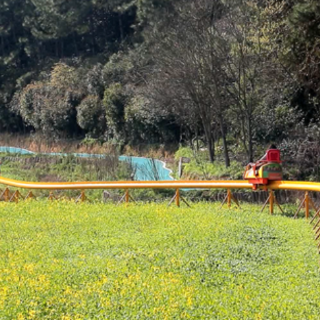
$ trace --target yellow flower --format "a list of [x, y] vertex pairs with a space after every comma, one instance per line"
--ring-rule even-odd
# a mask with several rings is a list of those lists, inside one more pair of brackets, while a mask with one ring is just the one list
[[111, 303], [109, 299], [107, 298], [101, 298], [101, 300], [100, 300], [102, 305], [106, 307], [112, 306], [111, 305]]
[[28, 314], [29, 314], [29, 318], [34, 318], [36, 314], [36, 311], [34, 310], [30, 310]]
[[104, 284], [108, 282], [108, 280], [107, 276], [103, 275], [101, 280], [102, 284]]
[[45, 282], [46, 278], [46, 275], [40, 275], [39, 277], [39, 281], [40, 283]]
[[64, 292], [66, 294], [71, 294], [72, 292], [71, 288], [68, 286], [67, 286]]
[[18, 320], [24, 320], [25, 319], [22, 313], [19, 313], [17, 319]]
[[39, 304], [35, 301], [31, 301], [29, 305], [33, 307], [38, 305]]
[[6, 296], [5, 295], [7, 294], [8, 288], [9, 287], [3, 286], [5, 287], [1, 287], [0, 290], [0, 295]]
[[190, 316], [184, 311], [185, 312], [181, 313], [180, 318], [183, 319], [190, 318]]
[[31, 274], [34, 272], [34, 265], [32, 264], [25, 264], [24, 267], [25, 270]]

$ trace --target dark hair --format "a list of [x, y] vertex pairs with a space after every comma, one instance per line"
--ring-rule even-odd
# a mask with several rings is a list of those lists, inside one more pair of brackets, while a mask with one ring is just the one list
[[275, 144], [271, 144], [268, 148], [269, 149], [277, 149], [276, 145]]

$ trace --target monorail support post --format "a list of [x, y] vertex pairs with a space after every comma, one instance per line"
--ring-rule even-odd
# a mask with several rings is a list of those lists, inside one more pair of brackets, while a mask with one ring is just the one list
[[231, 203], [232, 197], [230, 189], [228, 189], [227, 192], [227, 201], [228, 207], [230, 210], [231, 206]]
[[31, 192], [33, 191], [30, 191], [25, 198], [25, 200], [30, 199], [35, 199], [35, 197], [33, 193]]
[[84, 202], [86, 199], [85, 192], [83, 189], [81, 192], [81, 202]]
[[178, 189], [176, 189], [176, 195], [175, 199], [177, 207], [180, 207], [180, 190]]
[[275, 195], [274, 194], [273, 190], [270, 190], [269, 193], [269, 195], [267, 199], [262, 208], [261, 213], [263, 212], [265, 208], [268, 204], [269, 202], [269, 213], [272, 215], [274, 212], [274, 205], [276, 204], [282, 213], [284, 213], [284, 212], [279, 203]]
[[125, 194], [125, 202], [128, 203], [129, 203], [129, 191], [130, 190], [126, 189]]
[[122, 196], [117, 205], [118, 205], [123, 202], [126, 202], [124, 203], [128, 204], [130, 200], [131, 199], [135, 204], [136, 202], [133, 197], [129, 194], [129, 189], [125, 189], [125, 194]]
[[272, 215], [274, 212], [274, 194], [272, 190], [269, 193], [269, 202], [270, 204], [269, 209], [269, 213]]
[[51, 190], [48, 197], [48, 200], [57, 200], [57, 198]]
[[310, 200], [308, 192], [306, 192], [305, 195], [305, 216], [307, 220], [309, 217], [309, 206]]
[[85, 202], [86, 199], [85, 190], [81, 190], [81, 193], [75, 201], [76, 203], [81, 202], [81, 203]]
[[4, 201], [8, 202], [10, 197], [10, 192], [8, 188], [6, 188], [4, 192]]
[[240, 205], [237, 199], [235, 198], [230, 189], [227, 189], [227, 194], [223, 201], [221, 205], [221, 209], [223, 207], [225, 203], [227, 203], [229, 210], [231, 207], [232, 201], [234, 201], [234, 202], [239, 209], [240, 207]]
[[[317, 210], [315, 205], [310, 197], [308, 192], [305, 192], [305, 195], [303, 199], [300, 204], [298, 209], [294, 216], [294, 218], [297, 218], [298, 215], [303, 206], [305, 206], [305, 215], [306, 219], [308, 219], [310, 214], [310, 204], [316, 212], [316, 217], [317, 215]], [[314, 220], [313, 218], [312, 221]]]
[[188, 207], [191, 207], [188, 203], [180, 193], [180, 189], [176, 189], [176, 191], [174, 195], [170, 201], [168, 205], [168, 207], [175, 201], [176, 204], [179, 208], [180, 206], [180, 201], [184, 202]]
[[22, 196], [21, 195], [19, 191], [18, 190], [14, 192], [10, 199], [10, 202], [15, 202], [17, 203]]

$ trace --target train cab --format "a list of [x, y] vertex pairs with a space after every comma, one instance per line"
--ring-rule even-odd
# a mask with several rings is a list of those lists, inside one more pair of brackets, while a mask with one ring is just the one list
[[253, 185], [253, 189], [256, 190], [259, 185], [268, 185], [269, 181], [273, 181], [282, 180], [283, 176], [281, 163], [280, 156], [280, 150], [276, 149], [269, 149], [263, 158], [255, 163], [251, 163], [247, 165], [244, 175], [244, 179], [248, 180]]

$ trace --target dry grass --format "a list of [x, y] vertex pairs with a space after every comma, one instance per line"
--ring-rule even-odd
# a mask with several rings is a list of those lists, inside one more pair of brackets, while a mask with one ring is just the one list
[[[40, 134], [28, 135], [8, 134], [4, 133], [0, 135], [0, 146], [6, 146], [22, 148], [41, 153], [49, 152], [86, 153], [94, 153], [99, 154], [103, 153], [112, 154], [117, 154], [118, 146], [108, 143], [98, 143], [100, 142], [84, 143], [82, 140], [70, 139], [55, 141], [50, 141]], [[173, 159], [175, 151], [177, 150], [177, 146], [172, 144], [173, 145], [153, 144], [155, 145], [145, 144], [141, 144], [134, 146], [125, 146], [122, 153], [127, 155], [163, 159]]]

